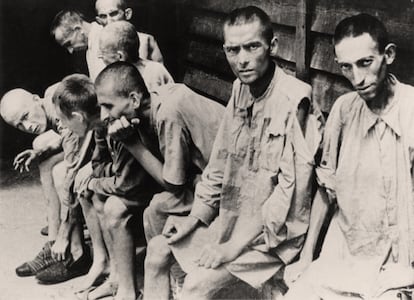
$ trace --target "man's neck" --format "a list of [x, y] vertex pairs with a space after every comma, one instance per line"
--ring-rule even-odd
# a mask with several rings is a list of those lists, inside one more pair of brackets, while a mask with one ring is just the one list
[[263, 76], [259, 78], [253, 83], [249, 86], [251, 94], [256, 98], [262, 96], [267, 89], [271, 82], [273, 78], [274, 72], [276, 67], [274, 62], [270, 61], [267, 69]]
[[395, 84], [390, 76], [387, 76], [383, 83], [382, 87], [377, 96], [377, 97], [367, 102], [367, 105], [371, 111], [377, 114], [381, 114], [388, 106], [392, 101], [394, 97], [395, 91]]

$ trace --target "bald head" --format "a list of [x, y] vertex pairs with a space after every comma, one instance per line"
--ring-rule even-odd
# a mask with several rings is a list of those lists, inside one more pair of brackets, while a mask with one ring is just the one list
[[0, 104], [0, 113], [5, 122], [14, 127], [25, 132], [36, 134], [39, 134], [47, 130], [47, 118], [40, 99], [37, 95], [34, 95], [24, 89], [18, 88], [8, 91], [2, 98]]
[[139, 47], [140, 45], [138, 35], [134, 26], [130, 23], [126, 21], [117, 21], [106, 26], [101, 32], [99, 46], [101, 55], [100, 55], [106, 65], [110, 64], [117, 61], [126, 61], [132, 63], [136, 63], [139, 59]]

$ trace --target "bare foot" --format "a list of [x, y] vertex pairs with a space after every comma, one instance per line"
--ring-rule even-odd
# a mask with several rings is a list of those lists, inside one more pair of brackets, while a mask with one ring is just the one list
[[101, 298], [108, 296], [115, 296], [118, 288], [118, 283], [111, 280], [110, 279], [112, 278], [108, 278], [108, 280], [103, 283], [103, 284], [99, 286], [94, 290], [90, 292], [87, 299], [89, 300], [93, 300]]
[[81, 286], [79, 287], [77, 292], [81, 292], [86, 290], [95, 285], [98, 285], [102, 283], [109, 274], [109, 270], [106, 259], [105, 261], [96, 261], [94, 260], [92, 265], [88, 273], [83, 280]]

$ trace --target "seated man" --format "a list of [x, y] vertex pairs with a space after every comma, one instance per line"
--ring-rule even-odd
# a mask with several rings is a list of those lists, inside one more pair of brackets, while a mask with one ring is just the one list
[[[305, 271], [292, 286], [285, 299], [401, 299], [404, 288], [414, 284], [414, 203], [413, 198], [414, 92], [414, 87], [399, 82], [388, 70], [395, 58], [396, 44], [389, 43], [387, 31], [383, 23], [375, 17], [365, 14], [360, 14], [343, 20], [337, 25], [334, 36], [335, 59], [344, 75], [356, 90], [338, 98], [331, 110], [326, 127], [321, 165], [317, 169], [317, 175], [320, 186], [313, 205], [308, 236], [300, 259], [289, 271], [289, 282]], [[331, 204], [335, 209], [319, 258], [312, 262], [314, 248], [324, 219]]]
[[[47, 201], [48, 229], [48, 241], [45, 246], [35, 259], [20, 266], [15, 270], [18, 276], [30, 276], [37, 275], [53, 265], [59, 264], [59, 261], [71, 259], [77, 260], [84, 256], [83, 245], [81, 238], [82, 227], [76, 229], [70, 239], [70, 234], [67, 230], [68, 226], [68, 211], [65, 206], [61, 207], [61, 201], [67, 204], [70, 200], [70, 193], [71, 171], [78, 155], [79, 138], [68, 130], [61, 126], [52, 102], [52, 96], [57, 84], [47, 88], [43, 99], [22, 89], [14, 89], [5, 94], [1, 101], [0, 113], [7, 123], [26, 132], [41, 134], [33, 141], [33, 149], [24, 151], [16, 157], [14, 164], [16, 168], [29, 170], [30, 163], [36, 158], [42, 159], [39, 164], [41, 184]], [[80, 270], [75, 270], [75, 273], [71, 273], [70, 278], [85, 271], [86, 266]], [[59, 273], [55, 277], [62, 275], [61, 279], [66, 280], [70, 277]], [[71, 256], [65, 255], [69, 245]], [[61, 223], [61, 213], [64, 218]], [[64, 154], [60, 153], [63, 149]]]
[[144, 299], [169, 299], [169, 270], [173, 256], [187, 274], [182, 291], [181, 299], [210, 299], [219, 289], [240, 279], [257, 288], [276, 275], [280, 276], [285, 266], [293, 260], [300, 250], [307, 229], [311, 200], [311, 188], [314, 156], [320, 140], [316, 116], [309, 113], [311, 90], [310, 86], [283, 72], [270, 58], [275, 53], [277, 42], [274, 37], [269, 17], [259, 8], [250, 6], [232, 11], [224, 23], [224, 48], [228, 62], [238, 79], [234, 82], [233, 92], [216, 137], [210, 159], [196, 188], [193, 206], [189, 217], [170, 216], [163, 230], [163, 234], [153, 238], [148, 245], [145, 267]]
[[[95, 22], [90, 23], [86, 21], [82, 14], [76, 11], [69, 10], [65, 10], [58, 13], [53, 20], [50, 30], [51, 34], [58, 44], [65, 48], [69, 53], [73, 53], [75, 51], [79, 51], [86, 50], [86, 59], [90, 77], [93, 81], [99, 73], [105, 66], [101, 59], [99, 59], [99, 37], [102, 26]], [[152, 57], [144, 56], [149, 51], [142, 51], [143, 55], [142, 58], [149, 59]], [[144, 41], [141, 46], [145, 47]]]
[[[121, 141], [140, 163], [166, 191], [154, 196], [145, 212], [144, 221], [146, 236], [148, 241], [153, 237], [160, 234], [169, 215], [187, 215], [190, 211], [192, 203], [195, 183], [208, 161], [214, 139], [224, 112], [223, 106], [194, 92], [182, 84], [173, 84], [159, 87], [149, 94], [140, 74], [132, 64], [119, 62], [110, 65], [101, 72], [96, 81], [96, 85], [99, 103], [104, 111], [108, 111], [112, 118], [116, 119], [109, 128], [109, 135], [113, 138]], [[117, 111], [110, 109], [113, 103], [122, 102], [126, 104], [123, 110]]]
[[[136, 299], [138, 293], [135, 278], [135, 247], [138, 233], [136, 229], [143, 228], [137, 222], [142, 222], [142, 213], [155, 192], [160, 191], [160, 187], [156, 183], [139, 164], [123, 145], [107, 136], [106, 128], [97, 127], [94, 132], [95, 138], [95, 148], [92, 159], [92, 177], [86, 169], [81, 169], [75, 184], [78, 194], [82, 196], [80, 200], [83, 207], [89, 199], [88, 194], [93, 194], [92, 202], [98, 218], [100, 227], [95, 230], [91, 228], [92, 246], [102, 252], [95, 259], [105, 260], [105, 248], [107, 249], [111, 265], [110, 276], [106, 282], [88, 295], [88, 299], [95, 299], [117, 291], [116, 299]], [[69, 127], [76, 126], [78, 119], [85, 120], [87, 116], [98, 115], [99, 109], [96, 105], [96, 97], [94, 93], [87, 97], [81, 97], [82, 91], [89, 90], [90, 81], [83, 78], [66, 77], [54, 95], [55, 105], [59, 107], [59, 112]], [[105, 109], [101, 108], [101, 120], [109, 126], [115, 120], [107, 114]], [[90, 274], [89, 279], [93, 279], [93, 274]], [[121, 109], [118, 105], [113, 109]], [[71, 84], [77, 86], [71, 88]]]
[[[105, 26], [113, 22], [122, 20], [129, 21], [132, 17], [133, 10], [127, 6], [127, 0], [97, 0], [95, 4], [96, 14], [96, 21], [103, 26]], [[161, 52], [155, 39], [152, 35], [136, 31], [140, 42], [139, 55], [142, 59], [146, 59], [157, 62], [162, 63], [163, 59]]]
[[99, 43], [100, 52], [99, 56], [103, 61], [105, 65], [107, 65], [117, 61], [126, 61], [133, 64], [141, 74], [148, 89], [151, 91], [158, 86], [174, 82], [173, 78], [166, 69], [163, 64], [156, 62], [140, 58], [138, 54], [138, 50], [140, 47], [140, 41], [136, 33], [135, 27], [130, 23], [126, 21], [117, 21], [108, 25], [101, 31]]

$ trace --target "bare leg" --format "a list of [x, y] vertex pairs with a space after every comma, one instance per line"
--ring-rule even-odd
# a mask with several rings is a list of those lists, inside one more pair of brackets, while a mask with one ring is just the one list
[[91, 237], [93, 248], [93, 263], [90, 270], [87, 275], [83, 280], [82, 285], [79, 289], [81, 291], [86, 289], [92, 286], [99, 277], [109, 272], [108, 267], [108, 258], [104, 240], [101, 226], [98, 217], [96, 210], [91, 202], [87, 199], [81, 198], [80, 201], [85, 219], [86, 224], [88, 228]]
[[164, 236], [159, 235], [151, 239], [147, 247], [147, 255], [145, 261], [144, 295], [144, 300], [168, 300], [170, 292], [170, 268], [173, 261], [171, 251], [167, 242]]
[[135, 277], [135, 250], [134, 239], [131, 228], [127, 225], [132, 216], [129, 210], [120, 198], [115, 196], [111, 196], [107, 198], [104, 208], [104, 211], [109, 231], [113, 240], [113, 246], [116, 271], [119, 277], [117, 294], [115, 298], [117, 300], [135, 300], [137, 296], [137, 291]]
[[49, 229], [48, 238], [49, 241], [55, 241], [59, 228], [61, 220], [60, 217], [60, 209], [61, 209], [59, 196], [55, 187], [54, 177], [53, 179], [52, 171], [58, 163], [62, 163], [63, 157], [63, 153], [59, 153], [39, 163], [39, 167], [40, 179], [44, 195], [46, 200], [48, 225]]
[[110, 296], [116, 293], [118, 279], [116, 270], [115, 265], [113, 246], [113, 242], [112, 238], [109, 233], [108, 228], [107, 221], [104, 214], [104, 207], [107, 197], [102, 195], [96, 195], [96, 194], [92, 196], [93, 205], [95, 209], [99, 222], [101, 229], [103, 239], [106, 250], [109, 257], [109, 263], [110, 273], [109, 277], [105, 282], [90, 293], [88, 299], [91, 300], [98, 299], [106, 296]]

